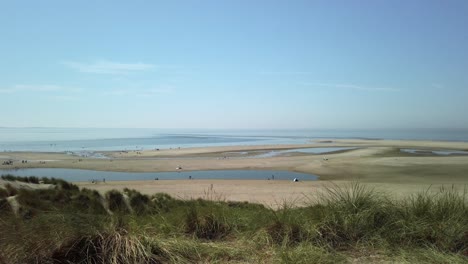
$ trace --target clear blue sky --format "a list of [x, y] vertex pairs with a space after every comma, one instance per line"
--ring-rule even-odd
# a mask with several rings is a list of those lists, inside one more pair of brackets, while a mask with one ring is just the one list
[[297, 129], [302, 128], [468, 128], [468, 0], [431, 1], [380, 0], [358, 1], [246, 1], [25, 1], [0, 1], [0, 126], [108, 127]]

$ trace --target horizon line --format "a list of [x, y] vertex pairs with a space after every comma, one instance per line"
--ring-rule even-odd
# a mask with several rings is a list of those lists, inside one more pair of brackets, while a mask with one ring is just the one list
[[387, 128], [380, 127], [374, 128], [333, 128], [186, 128], [154, 127], [101, 127], [85, 126], [81, 127], [63, 126], [0, 126], [0, 129], [65, 129], [150, 129], [173, 130], [247, 130], [259, 130], [264, 131], [268, 130], [277, 131], [297, 131], [320, 130], [425, 130], [423, 129], [432, 130], [468, 130], [468, 127], [409, 127]]

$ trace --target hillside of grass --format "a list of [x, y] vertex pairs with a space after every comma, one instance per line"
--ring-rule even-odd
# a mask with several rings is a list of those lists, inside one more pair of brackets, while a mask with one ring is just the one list
[[305, 207], [296, 208], [287, 203], [278, 211], [256, 204], [220, 201], [207, 194], [207, 200], [177, 200], [165, 194], [144, 195], [134, 190], [110, 191], [103, 195], [58, 179], [40, 179], [9, 176], [4, 180], [53, 184], [54, 188], [40, 189], [17, 189], [10, 184], [0, 189], [0, 263], [340, 263], [371, 263], [388, 262], [411, 263], [468, 263], [468, 195], [451, 188], [442, 188], [436, 192], [424, 192], [399, 200], [393, 200], [382, 194], [356, 183], [343, 187], [331, 186], [323, 192], [321, 201]]

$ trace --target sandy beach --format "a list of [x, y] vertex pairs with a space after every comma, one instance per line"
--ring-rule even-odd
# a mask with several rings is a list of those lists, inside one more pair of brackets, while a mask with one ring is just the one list
[[[284, 202], [303, 203], [312, 199], [326, 185], [336, 184], [341, 185], [353, 181], [358, 181], [397, 196], [409, 194], [429, 188], [434, 189], [441, 185], [456, 185], [459, 189], [468, 183], [468, 155], [419, 155], [400, 152], [401, 147], [422, 150], [468, 150], [468, 142], [374, 140], [337, 140], [331, 139], [302, 145], [283, 145], [243, 146], [167, 149], [156, 150], [101, 152], [109, 158], [105, 159], [86, 157], [79, 157], [63, 153], [4, 152], [0, 154], [0, 164], [7, 160], [13, 160], [13, 165], [0, 165], [1, 169], [22, 168], [66, 168], [111, 171], [136, 172], [151, 172], [176, 171], [179, 166], [183, 171], [252, 169], [259, 170], [285, 170], [313, 174], [319, 176], [319, 180], [296, 183], [284, 181], [240, 180], [200, 180], [124, 181], [95, 184], [84, 182], [76, 183], [83, 187], [94, 189], [104, 192], [111, 189], [132, 188], [147, 194], [162, 192], [184, 199], [199, 198], [256, 202], [275, 207]], [[282, 153], [275, 157], [256, 158], [255, 155], [281, 150], [301, 148], [323, 148], [325, 147], [353, 147], [354, 149], [322, 154], [292, 152]]]

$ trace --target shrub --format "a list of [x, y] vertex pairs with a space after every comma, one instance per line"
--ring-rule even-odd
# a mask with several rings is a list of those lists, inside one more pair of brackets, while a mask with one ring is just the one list
[[18, 194], [18, 190], [10, 184], [9, 183], [5, 185], [5, 189], [8, 195], [9, 196], [13, 196]]
[[55, 184], [56, 185], [61, 189], [63, 190], [72, 191], [79, 191], [79, 187], [76, 185], [63, 180], [57, 180]]
[[71, 205], [74, 209], [80, 212], [84, 212], [92, 214], [104, 214], [107, 212], [101, 202], [101, 198], [100, 194], [96, 191], [92, 191], [86, 188], [82, 190], [77, 194], [72, 196]]
[[124, 192], [129, 196], [130, 204], [130, 205], [135, 213], [138, 214], [142, 214], [147, 213], [150, 211], [150, 207], [151, 201], [149, 197], [149, 196], [141, 194], [135, 190], [130, 190], [126, 188], [125, 187]]
[[305, 235], [301, 227], [297, 224], [288, 224], [280, 221], [276, 221], [267, 227], [266, 230], [272, 240], [276, 244], [283, 244], [288, 245], [295, 244], [304, 240], [305, 239]]
[[37, 191], [24, 189], [20, 189], [18, 193], [17, 199], [19, 203], [22, 206], [28, 208], [40, 209], [44, 210], [47, 209], [46, 201], [45, 199], [41, 199], [41, 197]]
[[39, 179], [37, 177], [33, 176], [29, 176], [28, 178], [27, 176], [27, 182], [30, 183], [39, 184]]
[[335, 186], [331, 188], [327, 188], [325, 196], [323, 196], [322, 206], [318, 208], [322, 217], [317, 226], [317, 232], [320, 239], [332, 247], [337, 247], [348, 246], [360, 242], [368, 242], [380, 236], [391, 229], [394, 223], [394, 205], [381, 194], [377, 194], [374, 190], [366, 188], [362, 185], [358, 183], [353, 183], [348, 186], [342, 187]]
[[105, 196], [107, 200], [109, 205], [109, 209], [113, 212], [118, 213], [129, 213], [129, 211], [124, 199], [123, 194], [115, 190], [112, 190], [107, 192]]
[[226, 203], [228, 207], [235, 208], [245, 209], [260, 210], [264, 210], [265, 208], [266, 207], [262, 204], [260, 204], [250, 203], [246, 201], [242, 202], [234, 201], [227, 201]]
[[14, 181], [22, 177], [17, 177], [13, 175], [9, 174], [5, 175], [3, 175], [0, 177], [4, 180], [9, 181]]
[[5, 198], [9, 196], [9, 194], [7, 190], [3, 188], [0, 188], [0, 198]]
[[8, 214], [12, 212], [12, 209], [9, 202], [5, 199], [0, 199], [0, 215], [4, 215]]
[[70, 239], [52, 252], [51, 259], [56, 263], [161, 263], [157, 256], [153, 255], [150, 248], [143, 243], [137, 237], [129, 235], [124, 232], [115, 232], [106, 232], [93, 235], [74, 237]]
[[6, 175], [2, 175], [1, 178], [8, 181], [18, 181], [22, 182], [38, 184], [40, 179], [34, 176], [25, 177], [10, 175], [12, 174], [8, 174]]
[[395, 242], [401, 240], [409, 244], [434, 247], [444, 251], [459, 252], [468, 252], [468, 211], [466, 191], [461, 195], [453, 186], [449, 188], [442, 187], [438, 192], [432, 193], [428, 190], [417, 194], [402, 202], [400, 206], [402, 209], [399, 216], [398, 229], [393, 238]]
[[153, 203], [154, 208], [159, 211], [165, 212], [169, 212], [170, 208], [177, 206], [175, 205], [179, 205], [183, 202], [176, 200], [169, 195], [165, 193], [156, 193], [150, 198]]
[[231, 227], [227, 223], [226, 219], [222, 217], [218, 216], [213, 213], [209, 213], [205, 215], [199, 216], [197, 210], [192, 207], [188, 212], [185, 219], [185, 229], [186, 233], [192, 234], [198, 238], [213, 240], [214, 239], [221, 239], [227, 236], [231, 231]]

